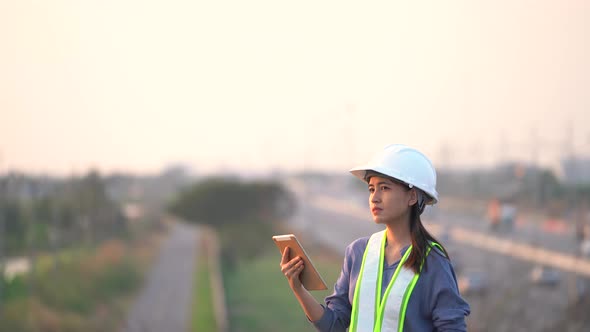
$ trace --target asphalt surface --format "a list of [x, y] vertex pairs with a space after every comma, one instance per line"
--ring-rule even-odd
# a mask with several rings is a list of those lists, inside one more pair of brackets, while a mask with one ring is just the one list
[[162, 245], [158, 259], [147, 277], [145, 285], [130, 313], [127, 324], [123, 331], [128, 332], [184, 332], [188, 331], [194, 271], [197, 257], [197, 243], [198, 239], [196, 227], [176, 222], [169, 233], [169, 235]]
[[[461, 229], [521, 244], [532, 245], [561, 254], [570, 255], [575, 251], [575, 242], [573, 234], [561, 231], [551, 232], [538, 223], [522, 222], [512, 229], [492, 233], [482, 216], [463, 214], [459, 211], [440, 210], [433, 214], [425, 215], [424, 222], [427, 228], [431, 227], [437, 230], [436, 234], [449, 252], [466, 299], [470, 304], [472, 311], [468, 319], [470, 331], [554, 331], [557, 325], [560, 331], [590, 331], [590, 321], [570, 320], [572, 308], [577, 309], [578, 284], [590, 285], [587, 278], [565, 271], [556, 270], [558, 280], [550, 285], [533, 282], [532, 272], [540, 264], [508, 254], [501, 254], [477, 244], [457, 241], [445, 233], [445, 229]], [[370, 216], [366, 199], [356, 193], [325, 186], [319, 189], [296, 187], [294, 191], [299, 199], [299, 212], [292, 220], [293, 227], [342, 254], [346, 246], [356, 238], [369, 235], [383, 228], [374, 224]], [[465, 287], [469, 279], [473, 286], [477, 280], [472, 280], [474, 275], [483, 277], [481, 289]], [[331, 284], [335, 280], [326, 281]]]

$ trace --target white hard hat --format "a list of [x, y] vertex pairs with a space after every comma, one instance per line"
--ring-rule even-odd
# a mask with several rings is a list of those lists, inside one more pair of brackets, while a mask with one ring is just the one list
[[410, 187], [417, 187], [427, 194], [430, 199], [425, 203], [433, 205], [438, 202], [438, 194], [436, 190], [436, 172], [430, 160], [424, 154], [413, 148], [400, 144], [393, 144], [386, 147], [374, 156], [367, 164], [357, 167], [351, 169], [350, 172], [361, 180], [366, 181], [365, 177], [368, 171], [374, 171], [391, 177], [408, 184]]

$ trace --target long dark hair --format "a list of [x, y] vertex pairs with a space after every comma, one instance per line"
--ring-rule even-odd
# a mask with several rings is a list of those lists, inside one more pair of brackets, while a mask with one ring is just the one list
[[404, 266], [411, 269], [416, 273], [420, 273], [423, 264], [426, 270], [426, 255], [429, 247], [434, 247], [432, 243], [435, 242], [440, 245], [445, 256], [450, 259], [449, 255], [443, 245], [432, 235], [428, 232], [422, 223], [420, 216], [420, 211], [419, 204], [417, 203], [411, 206], [410, 215], [410, 230], [412, 246], [412, 249], [407, 260], [405, 261]]

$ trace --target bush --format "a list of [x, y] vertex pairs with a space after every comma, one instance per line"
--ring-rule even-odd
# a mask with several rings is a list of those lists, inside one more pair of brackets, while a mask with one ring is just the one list
[[70, 263], [72, 264], [62, 265], [59, 269], [50, 271], [44, 275], [36, 278], [34, 287], [41, 301], [50, 307], [62, 310], [84, 314], [89, 313], [93, 306], [94, 300], [93, 284], [95, 276], [83, 269], [79, 263]]
[[2, 301], [0, 305], [0, 331], [17, 331], [21, 332], [38, 331], [50, 332], [54, 331], [65, 332], [83, 331], [87, 332], [112, 331], [117, 330], [126, 313], [126, 299], [141, 285], [142, 267], [146, 260], [146, 250], [143, 245], [154, 246], [151, 241], [141, 241], [142, 247], [133, 246], [130, 251], [121, 240], [112, 240], [106, 242], [94, 251], [86, 249], [69, 250], [49, 256], [39, 255], [34, 273], [17, 277], [7, 280], [0, 278], [2, 289]]
[[10, 279], [0, 277], [0, 288], [2, 291], [2, 300], [6, 302], [25, 297], [28, 295], [27, 283], [24, 276], [20, 275]]
[[82, 314], [86, 314], [93, 310], [97, 300], [106, 300], [114, 295], [132, 291], [139, 282], [140, 274], [138, 266], [125, 257], [120, 257], [113, 261], [104, 264], [104, 256], [99, 254], [104, 251], [99, 250], [97, 255], [82, 262], [73, 263], [62, 266], [58, 270], [50, 271], [36, 282], [36, 289], [42, 302], [51, 307]]
[[138, 267], [133, 262], [128, 259], [126, 259], [118, 264], [110, 267], [97, 277], [96, 284], [96, 295], [106, 299], [118, 294], [128, 293], [135, 289], [141, 276]]

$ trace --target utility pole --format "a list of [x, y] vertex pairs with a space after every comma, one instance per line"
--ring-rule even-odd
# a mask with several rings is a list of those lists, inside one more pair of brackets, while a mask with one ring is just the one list
[[[571, 120], [568, 120], [565, 126], [565, 138], [563, 144], [563, 151], [562, 162], [569, 164], [573, 180], [575, 182], [579, 175], [579, 171], [575, 154], [573, 141], [574, 139], [573, 126]], [[567, 290], [568, 302], [572, 304], [577, 302], [578, 300], [577, 281], [579, 277], [575, 272], [568, 273], [567, 284]], [[580, 244], [576, 241], [574, 243], [574, 255], [578, 256], [580, 253], [578, 249]], [[568, 199], [574, 195], [568, 195], [567, 202], [575, 207], [577, 202], [571, 202], [576, 198]], [[579, 219], [574, 214], [576, 224], [575, 227], [577, 230]]]
[[533, 128], [531, 132], [531, 158], [532, 172], [533, 202], [533, 206], [535, 207], [539, 206], [540, 202], [540, 197], [539, 193], [540, 187], [538, 163], [538, 148], [539, 142], [537, 130], [536, 128]]
[[572, 160], [575, 156], [573, 140], [574, 140], [573, 126], [571, 120], [569, 120], [566, 125], [566, 129], [565, 132], [566, 134], [564, 144], [564, 150], [567, 154], [566, 157]]
[[506, 154], [508, 149], [508, 145], [506, 141], [506, 138], [504, 130], [502, 130], [498, 141], [498, 162], [497, 160], [498, 165], [501, 165], [505, 163], [506, 159]]
[[569, 121], [565, 124], [565, 128], [564, 138], [561, 150], [562, 152], [560, 157], [562, 162], [566, 167], [566, 176], [569, 171], [570, 178], [565, 177], [570, 182], [578, 177], [578, 173], [577, 164], [574, 151], [573, 142], [573, 130], [571, 121]]
[[538, 136], [537, 129], [535, 126], [531, 131], [531, 164], [536, 168], [538, 165], [538, 156], [539, 140]]

